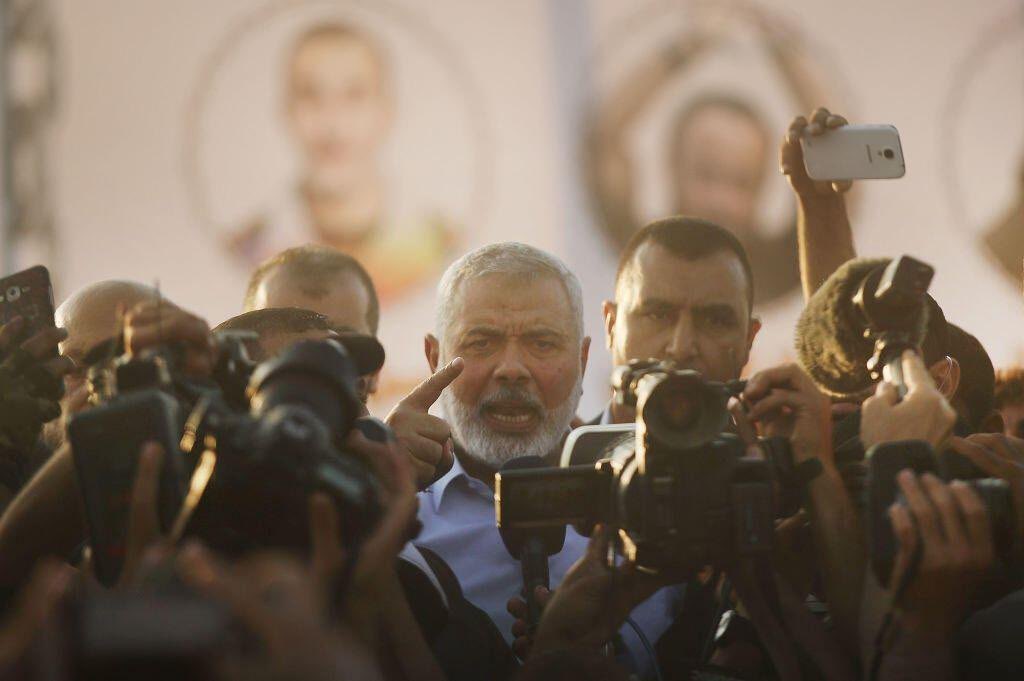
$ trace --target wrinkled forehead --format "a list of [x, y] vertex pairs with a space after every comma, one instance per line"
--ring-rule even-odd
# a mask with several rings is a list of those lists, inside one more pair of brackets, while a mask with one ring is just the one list
[[446, 335], [450, 337], [478, 326], [488, 326], [516, 333], [544, 327], [574, 338], [577, 326], [569, 295], [563, 283], [552, 274], [487, 274], [461, 283], [456, 289], [451, 302], [449, 326]]

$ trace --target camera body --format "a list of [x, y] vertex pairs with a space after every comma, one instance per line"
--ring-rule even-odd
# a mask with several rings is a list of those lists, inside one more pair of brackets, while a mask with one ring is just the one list
[[164, 452], [158, 490], [158, 515], [162, 531], [170, 530], [184, 495], [185, 464], [178, 452], [178, 441], [184, 421], [183, 410], [173, 393], [167, 365], [163, 357], [156, 355], [143, 359], [120, 358], [90, 369], [90, 398], [94, 406], [70, 419], [68, 433], [85, 510], [97, 580], [110, 587], [118, 580], [124, 558], [128, 516], [140, 449], [147, 441], [159, 444]]
[[962, 456], [953, 452], [937, 455], [928, 444], [922, 441], [902, 441], [882, 444], [868, 452], [868, 469], [866, 489], [866, 511], [868, 515], [865, 523], [872, 567], [880, 583], [888, 587], [899, 544], [893, 532], [888, 510], [893, 503], [906, 503], [895, 480], [899, 472], [908, 468], [917, 474], [932, 473], [945, 480], [965, 480], [980, 498], [990, 517], [993, 534], [993, 544], [1001, 561], [1006, 565], [1013, 565], [1019, 560], [1020, 544], [1018, 537], [1017, 520], [1012, 492], [1006, 481], [987, 477]]
[[[249, 412], [238, 412], [216, 397], [204, 401], [190, 414], [181, 446], [195, 470], [190, 488], [200, 493], [193, 507], [189, 508], [184, 533], [197, 536], [214, 548], [232, 556], [263, 548], [280, 548], [305, 553], [309, 548], [308, 510], [310, 494], [319, 491], [329, 495], [338, 509], [342, 542], [349, 547], [356, 547], [377, 521], [381, 511], [379, 486], [369, 466], [343, 448], [343, 442], [364, 410], [356, 392], [357, 372], [343, 346], [333, 340], [297, 342], [280, 356], [257, 367], [248, 385]], [[205, 454], [215, 456], [212, 474], [200, 467]]]
[[[620, 551], [646, 571], [687, 576], [706, 565], [723, 565], [742, 557], [768, 554], [771, 550], [776, 506], [776, 457], [786, 458], [788, 452], [777, 446], [766, 460], [746, 456], [744, 443], [736, 436], [725, 431], [729, 423], [728, 399], [742, 390], [741, 382], [729, 385], [705, 381], [697, 372], [678, 369], [668, 363], [648, 359], [617, 368], [613, 380], [618, 399], [636, 408], [636, 429], [612, 441], [598, 462], [555, 469], [503, 471], [496, 476], [496, 504], [498, 527], [527, 528], [573, 523], [581, 533], [587, 534], [597, 522], [617, 530]], [[563, 453], [563, 464], [573, 461], [572, 451]]]
[[276, 358], [257, 366], [249, 362], [239, 339], [232, 340], [224, 350], [214, 374], [218, 383], [196, 381], [178, 372], [178, 354], [173, 347], [161, 348], [143, 357], [114, 357], [91, 368], [89, 376], [92, 408], [71, 419], [69, 430], [99, 580], [108, 586], [116, 583], [124, 559], [128, 512], [141, 446], [155, 440], [165, 450], [160, 476], [158, 509], [162, 532], [197, 535], [214, 548], [234, 555], [262, 547], [304, 551], [309, 547], [309, 495], [324, 490], [338, 503], [342, 541], [351, 548], [375, 523], [380, 511], [378, 486], [370, 468], [341, 446], [364, 409], [356, 394], [358, 377], [354, 362], [341, 344], [333, 340], [297, 342]]

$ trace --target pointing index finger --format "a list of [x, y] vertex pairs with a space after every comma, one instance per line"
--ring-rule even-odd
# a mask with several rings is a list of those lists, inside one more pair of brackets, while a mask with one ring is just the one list
[[403, 402], [407, 405], [428, 409], [437, 401], [444, 390], [463, 372], [464, 362], [461, 357], [456, 357], [451, 362], [428, 378], [407, 395]]

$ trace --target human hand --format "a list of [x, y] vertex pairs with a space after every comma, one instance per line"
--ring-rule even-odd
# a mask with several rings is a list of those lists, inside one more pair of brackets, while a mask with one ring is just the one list
[[454, 447], [452, 442], [450, 425], [443, 419], [431, 415], [428, 410], [440, 397], [442, 393], [462, 372], [464, 365], [462, 358], [457, 357], [418, 386], [395, 406], [385, 420], [394, 431], [398, 442], [402, 445], [415, 471], [418, 489], [424, 489], [451, 467], [454, 459]]
[[789, 364], [758, 372], [748, 382], [741, 398], [750, 406], [748, 417], [760, 425], [763, 436], [781, 436], [789, 439], [794, 460], [797, 464], [816, 458], [825, 466], [833, 466], [831, 403], [805, 371], [795, 364]]
[[383, 678], [371, 652], [351, 631], [343, 627], [332, 627], [326, 618], [319, 592], [307, 569], [292, 556], [270, 553], [254, 554], [234, 564], [225, 563], [198, 544], [189, 544], [177, 555], [176, 564], [184, 582], [202, 595], [225, 605], [238, 623], [253, 636], [259, 647], [255, 650], [233, 651], [223, 665], [228, 679], [271, 678], [298, 678], [320, 680], [340, 678], [376, 681]]
[[821, 136], [832, 130], [849, 124], [844, 117], [830, 112], [825, 108], [818, 108], [811, 115], [809, 120], [803, 116], [796, 117], [790, 125], [780, 147], [780, 170], [788, 179], [791, 186], [799, 199], [804, 202], [812, 202], [837, 198], [850, 189], [852, 182], [848, 181], [825, 182], [812, 180], [807, 174], [802, 146], [800, 141], [803, 136]]
[[185, 352], [183, 369], [187, 373], [200, 376], [207, 376], [216, 364], [217, 356], [217, 346], [207, 321], [164, 300], [142, 302], [124, 315], [124, 347], [130, 355], [135, 355], [168, 343], [177, 343], [184, 347]]
[[[607, 527], [597, 526], [593, 532], [585, 554], [572, 566], [559, 586], [548, 598], [540, 591], [534, 593], [546, 602], [532, 645], [527, 644], [532, 656], [549, 651], [573, 647], [596, 648], [607, 642], [622, 625], [631, 611], [666, 584], [661, 579], [639, 573], [634, 564], [628, 561], [614, 567], [608, 566], [608, 552], [612, 534]], [[523, 623], [514, 625], [514, 632], [522, 631]]]
[[1014, 504], [1017, 514], [1019, 531], [1024, 533], [1024, 439], [998, 434], [983, 433], [972, 435], [965, 439], [957, 437], [950, 438], [950, 445], [953, 450], [964, 456], [976, 466], [987, 474], [1004, 480], [1008, 483], [1014, 498]]
[[75, 364], [69, 357], [57, 355], [57, 344], [68, 336], [64, 329], [48, 327], [23, 340], [25, 324], [21, 317], [16, 317], [0, 328], [0, 445], [20, 455], [29, 456], [45, 424], [61, 415], [59, 400], [64, 396], [63, 377], [74, 370]]
[[135, 477], [131, 492], [125, 544], [125, 557], [118, 580], [118, 586], [135, 585], [147, 569], [159, 563], [170, 555], [170, 544], [161, 531], [159, 515], [159, 486], [164, 450], [160, 445], [154, 442], [144, 443], [139, 453]]
[[[947, 641], [963, 613], [973, 588], [994, 561], [994, 552], [991, 522], [986, 509], [975, 492], [963, 480], [946, 484], [930, 473], [917, 478], [912, 471], [904, 470], [896, 478], [907, 505], [896, 503], [889, 510], [892, 527], [900, 545], [893, 569], [890, 593], [900, 613], [903, 630], [928, 640]], [[915, 573], [909, 574], [918, 552], [919, 556]]]
[[[322, 601], [344, 604], [342, 615], [371, 646], [375, 645], [387, 617], [391, 614], [388, 603], [403, 597], [395, 569], [398, 554], [409, 540], [418, 502], [412, 468], [400, 445], [392, 441], [384, 443], [370, 441], [358, 431], [353, 431], [346, 443], [347, 448], [364, 457], [374, 468], [383, 491], [382, 505], [385, 510], [378, 524], [361, 545], [357, 554], [353, 556], [349, 547], [342, 546], [338, 513], [333, 501], [325, 493], [316, 493], [310, 498], [311, 572], [323, 595]], [[343, 584], [339, 579], [348, 572], [348, 582]], [[349, 571], [345, 569], [350, 560], [356, 561]]]
[[880, 382], [874, 395], [863, 403], [861, 423], [861, 438], [866, 450], [881, 443], [908, 440], [921, 440], [929, 443], [938, 452], [952, 429], [956, 419], [956, 413], [936, 387], [920, 356], [916, 352], [906, 351], [902, 358], [903, 372], [908, 394], [899, 403], [897, 388], [886, 381]]
[[[533, 643], [534, 635], [528, 624], [528, 606], [524, 598], [517, 596], [510, 599], [506, 605], [507, 612], [515, 618], [511, 630], [514, 637], [512, 647], [514, 653], [522, 660], [528, 659]], [[534, 590], [534, 596], [542, 610], [546, 607], [551, 598], [551, 590], [542, 586], [536, 586]]]
[[0, 678], [22, 678], [14, 670], [15, 666], [23, 657], [53, 614], [62, 598], [66, 595], [72, 583], [75, 572], [70, 566], [51, 560], [46, 560], [39, 563], [0, 627]]

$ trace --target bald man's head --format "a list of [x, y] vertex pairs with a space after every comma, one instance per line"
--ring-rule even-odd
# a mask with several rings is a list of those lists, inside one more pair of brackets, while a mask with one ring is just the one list
[[118, 308], [130, 309], [142, 302], [156, 299], [160, 293], [153, 287], [130, 281], [108, 280], [88, 285], [69, 296], [56, 310], [55, 319], [57, 326], [67, 329], [68, 337], [61, 345], [61, 352], [81, 364], [88, 351], [100, 343], [116, 336], [119, 330]]

